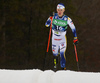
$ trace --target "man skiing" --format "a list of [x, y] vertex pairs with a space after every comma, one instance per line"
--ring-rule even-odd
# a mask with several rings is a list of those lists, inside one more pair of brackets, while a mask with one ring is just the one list
[[46, 27], [49, 27], [51, 23], [51, 19], [53, 18], [52, 25], [52, 51], [55, 58], [54, 59], [54, 64], [55, 64], [54, 68], [56, 68], [56, 63], [58, 63], [58, 59], [57, 61], [58, 57], [58, 52], [60, 49], [60, 65], [62, 69], [66, 70], [66, 65], [65, 67], [66, 61], [65, 53], [67, 46], [67, 40], [66, 35], [68, 24], [71, 29], [74, 36], [74, 40], [73, 41], [75, 45], [78, 43], [77, 35], [76, 34], [76, 30], [74, 25], [71, 19], [72, 18], [70, 18], [66, 15], [64, 15], [65, 9], [65, 8], [64, 4], [60, 3], [57, 5], [57, 13], [56, 13], [52, 16], [50, 16], [45, 24]]

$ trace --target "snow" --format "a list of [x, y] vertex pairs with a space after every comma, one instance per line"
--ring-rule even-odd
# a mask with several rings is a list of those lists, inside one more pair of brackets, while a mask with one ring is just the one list
[[100, 83], [100, 73], [86, 72], [77, 72], [68, 70], [64, 71], [66, 70], [60, 70], [56, 72], [55, 72], [51, 70], [47, 70], [43, 71], [38, 69], [34, 69], [32, 70], [0, 70], [0, 83]]

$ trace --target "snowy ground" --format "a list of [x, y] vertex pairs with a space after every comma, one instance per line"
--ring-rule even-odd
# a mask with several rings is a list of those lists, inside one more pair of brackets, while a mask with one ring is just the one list
[[0, 83], [100, 83], [100, 73], [94, 73], [80, 72], [70, 71], [68, 70], [64, 71], [60, 71], [54, 72], [51, 70], [42, 71], [37, 69], [32, 69], [34, 70], [0, 70]]

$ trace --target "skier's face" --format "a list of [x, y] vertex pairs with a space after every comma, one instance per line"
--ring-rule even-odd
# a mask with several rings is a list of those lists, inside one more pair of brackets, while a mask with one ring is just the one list
[[65, 9], [57, 9], [58, 16], [61, 17], [63, 16]]

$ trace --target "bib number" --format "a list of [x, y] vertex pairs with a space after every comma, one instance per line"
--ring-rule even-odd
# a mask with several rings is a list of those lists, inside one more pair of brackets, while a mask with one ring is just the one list
[[57, 30], [60, 31], [62, 30], [62, 27], [61, 26], [57, 26]]

